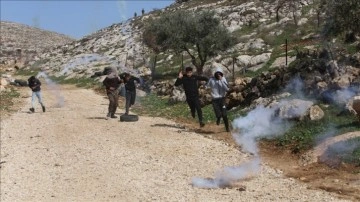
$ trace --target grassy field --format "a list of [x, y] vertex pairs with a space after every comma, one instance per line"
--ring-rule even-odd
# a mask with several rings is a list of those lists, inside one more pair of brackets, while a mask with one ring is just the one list
[[0, 110], [1, 112], [6, 111], [11, 111], [11, 106], [13, 106], [14, 102], [13, 103], [14, 98], [18, 98], [20, 95], [20, 93], [16, 91], [17, 90], [13, 87], [12, 87], [8, 89], [10, 89], [11, 90], [4, 91], [0, 93]]

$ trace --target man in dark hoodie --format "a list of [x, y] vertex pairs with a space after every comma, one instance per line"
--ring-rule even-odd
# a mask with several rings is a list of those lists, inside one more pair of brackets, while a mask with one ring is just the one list
[[30, 111], [33, 113], [35, 112], [34, 106], [35, 104], [35, 98], [36, 96], [39, 102], [42, 107], [42, 111], [45, 112], [45, 107], [42, 101], [41, 90], [40, 85], [41, 87], [41, 82], [35, 76], [31, 76], [28, 80], [28, 85], [32, 90], [32, 99]]
[[104, 86], [106, 87], [106, 91], [109, 101], [108, 113], [106, 119], [111, 118], [117, 118], [117, 116], [115, 116], [115, 113], [117, 109], [118, 105], [118, 98], [119, 96], [118, 89], [120, 85], [121, 81], [118, 75], [117, 76], [117, 72], [115, 69], [111, 69], [106, 72], [107, 75], [103, 82]]
[[126, 100], [125, 109], [125, 114], [128, 115], [130, 107], [135, 104], [136, 94], [136, 88], [135, 81], [138, 83], [140, 83], [140, 79], [136, 77], [132, 76], [128, 73], [122, 73], [120, 76], [123, 81], [125, 84], [125, 92], [126, 90], [125, 96]]
[[196, 110], [198, 116], [200, 127], [204, 127], [205, 124], [204, 124], [203, 120], [202, 111], [199, 99], [198, 85], [198, 81], [208, 81], [208, 78], [202, 76], [194, 75], [193, 76], [192, 68], [190, 67], [186, 67], [185, 72], [186, 72], [185, 77], [182, 72], [183, 71], [179, 72], [179, 73], [178, 77], [175, 83], [175, 86], [183, 85], [184, 91], [185, 89], [186, 100], [190, 108], [192, 117], [195, 118], [195, 112]]

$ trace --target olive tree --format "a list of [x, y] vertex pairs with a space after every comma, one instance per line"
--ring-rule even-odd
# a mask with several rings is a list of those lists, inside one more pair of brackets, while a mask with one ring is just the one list
[[214, 56], [220, 51], [226, 50], [227, 48], [231, 46], [232, 37], [226, 28], [222, 26], [219, 19], [213, 16], [215, 13], [211, 11], [196, 12], [184, 11], [177, 11], [173, 13], [163, 15], [156, 19], [149, 22], [144, 31], [143, 36], [144, 43], [156, 53], [168, 50], [174, 51], [176, 53], [180, 53], [184, 51], [191, 57], [192, 64], [196, 67], [198, 74], [202, 74], [204, 65], [209, 57]]
[[360, 34], [360, 0], [341, 0], [343, 1], [335, 0], [327, 0], [325, 6], [326, 18], [326, 22], [324, 28], [325, 33], [329, 35], [338, 35], [343, 33]]

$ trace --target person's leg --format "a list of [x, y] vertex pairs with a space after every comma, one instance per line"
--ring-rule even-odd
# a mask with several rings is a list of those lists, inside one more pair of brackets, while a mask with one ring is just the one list
[[131, 103], [131, 92], [127, 91], [126, 94], [126, 99], [125, 110], [125, 114], [129, 114], [129, 110]]
[[203, 121], [203, 118], [202, 111], [199, 99], [197, 98], [198, 99], [194, 100], [194, 104], [196, 111], [197, 112], [199, 121], [200, 127], [204, 127], [205, 125]]
[[113, 98], [114, 102], [111, 114], [111, 118], [117, 118], [115, 115], [115, 113], [118, 107], [118, 100], [119, 96], [118, 91], [114, 91], [113, 94]]
[[42, 101], [42, 98], [41, 91], [39, 91], [35, 92], [35, 93], [38, 99], [38, 101], [40, 104], [42, 108], [43, 112], [45, 112], [45, 107]]
[[107, 118], [110, 118], [111, 116], [112, 110], [113, 112], [114, 102], [114, 98], [113, 94], [109, 92], [108, 94], [107, 92], [107, 94], [109, 101], [108, 111]]
[[135, 104], [136, 96], [136, 92], [131, 92], [131, 99], [130, 102], [131, 100], [130, 105], [131, 106]]
[[32, 92], [32, 96], [31, 105], [30, 111], [33, 112], [35, 111], [34, 108], [36, 96], [36, 93], [34, 92]]
[[221, 112], [221, 104], [219, 99], [213, 99], [212, 102], [214, 112], [217, 119], [217, 123], [220, 122], [220, 119], [222, 115]]
[[220, 105], [221, 103], [220, 107], [221, 105], [221, 115], [224, 121], [224, 124], [227, 132], [229, 132], [230, 131], [229, 126], [228, 118], [227, 115], [227, 111], [225, 103], [225, 99], [222, 99]]
[[195, 106], [194, 99], [188, 99], [186, 100], [187, 102], [191, 112], [191, 115], [194, 119], [195, 117]]

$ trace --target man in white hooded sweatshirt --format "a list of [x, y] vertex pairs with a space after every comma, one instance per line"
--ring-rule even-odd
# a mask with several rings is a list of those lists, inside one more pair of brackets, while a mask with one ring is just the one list
[[216, 123], [219, 125], [222, 117], [224, 122], [226, 130], [228, 133], [230, 131], [229, 127], [229, 123], [227, 115], [227, 111], [225, 103], [225, 98], [226, 94], [229, 89], [228, 84], [225, 78], [221, 69], [217, 68], [215, 71], [214, 75], [215, 76], [210, 78], [208, 83], [207, 86], [211, 88], [212, 103], [215, 114], [217, 119]]

